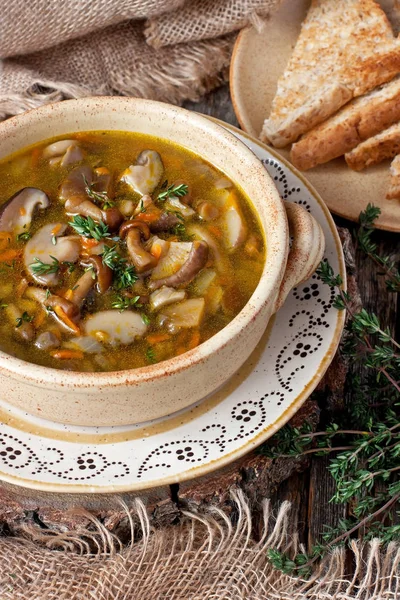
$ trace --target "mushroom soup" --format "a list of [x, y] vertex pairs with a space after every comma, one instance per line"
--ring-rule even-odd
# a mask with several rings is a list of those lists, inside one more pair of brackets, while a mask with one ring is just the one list
[[73, 134], [41, 143], [0, 161], [0, 350], [27, 361], [55, 368], [80, 371], [111, 371], [136, 368], [171, 358], [194, 348], [226, 326], [245, 306], [258, 284], [265, 260], [265, 245], [256, 214], [240, 189], [221, 172], [188, 150], [164, 140], [140, 134], [105, 131]]

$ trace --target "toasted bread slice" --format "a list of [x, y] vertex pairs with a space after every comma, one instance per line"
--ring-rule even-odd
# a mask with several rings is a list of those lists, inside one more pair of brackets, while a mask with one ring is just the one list
[[389, 22], [384, 12], [374, 0], [313, 0], [291, 57], [285, 71], [279, 80], [270, 115], [265, 122], [260, 138], [282, 148], [327, 118], [349, 101], [392, 79], [400, 70], [400, 41], [395, 38]]
[[400, 156], [398, 153], [393, 160], [390, 167], [390, 173], [391, 175], [389, 187], [386, 196], [387, 199], [400, 199]]
[[354, 170], [359, 171], [365, 168], [379, 163], [386, 159], [391, 158], [400, 152], [400, 123], [396, 123], [373, 137], [369, 138], [357, 146], [350, 152], [345, 154], [345, 158], [348, 166]]
[[299, 169], [306, 170], [329, 161], [350, 151], [363, 141], [385, 129], [400, 120], [400, 76], [396, 78], [377, 89], [351, 101], [331, 117], [311, 130], [292, 146], [291, 153], [291, 161]]

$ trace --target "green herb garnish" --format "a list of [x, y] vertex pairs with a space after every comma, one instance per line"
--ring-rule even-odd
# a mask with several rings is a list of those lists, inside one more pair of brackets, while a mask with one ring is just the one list
[[17, 241], [28, 241], [32, 236], [32, 234], [28, 231], [24, 232], [23, 232], [17, 235]]
[[146, 212], [146, 208], [144, 206], [144, 202], [142, 198], [139, 203], [139, 211], [140, 213], [144, 213]]
[[84, 217], [80, 215], [74, 215], [73, 220], [68, 223], [79, 235], [90, 238], [96, 239], [97, 241], [101, 241], [102, 239], [110, 237], [110, 233], [108, 227], [104, 222], [100, 221], [97, 224], [90, 216]]
[[115, 245], [111, 247], [105, 246], [103, 253], [101, 255], [103, 264], [107, 266], [111, 269], [114, 270], [116, 267], [123, 259], [116, 249]]
[[58, 272], [60, 268], [60, 263], [58, 259], [52, 256], [50, 256], [52, 263], [45, 263], [36, 257], [34, 259], [35, 262], [30, 264], [29, 267], [31, 268], [32, 272], [38, 275], [44, 275], [53, 274]]
[[141, 315], [143, 321], [145, 325], [149, 325], [151, 322], [150, 318], [145, 314], [143, 312]]
[[115, 274], [113, 284], [114, 288], [118, 290], [125, 289], [130, 287], [138, 280], [138, 276], [136, 274], [135, 267], [131, 265], [127, 266], [125, 262], [117, 266], [115, 270]]
[[136, 296], [131, 298], [117, 294], [115, 300], [111, 303], [112, 308], [118, 309], [121, 312], [130, 308], [134, 306], [138, 307], [142, 306], [138, 302], [141, 296]]
[[23, 322], [30, 322], [32, 321], [34, 317], [29, 315], [25, 310], [21, 316], [22, 317], [16, 318], [16, 328], [18, 328], [22, 326]]
[[160, 200], [164, 200], [170, 197], [182, 197], [188, 194], [188, 186], [185, 184], [180, 184], [178, 185], [172, 185], [168, 186], [166, 190], [158, 194], [158, 199]]
[[70, 273], [70, 274], [74, 272], [76, 268], [76, 265], [72, 262], [67, 261], [63, 261], [63, 265], [69, 266], [68, 267], [68, 273]]
[[0, 305], [0, 309], [4, 309], [8, 307], [8, 304], [7, 303], [3, 303], [1, 304]]
[[106, 191], [97, 192], [93, 188], [95, 184], [93, 181], [90, 185], [89, 183], [84, 175], [83, 176], [85, 187], [85, 191], [88, 196], [96, 203], [100, 202], [102, 204], [102, 208], [105, 209], [115, 206], [115, 202], [111, 201]]
[[149, 363], [155, 363], [156, 361], [154, 349], [150, 346], [149, 346], [146, 351], [146, 358]]

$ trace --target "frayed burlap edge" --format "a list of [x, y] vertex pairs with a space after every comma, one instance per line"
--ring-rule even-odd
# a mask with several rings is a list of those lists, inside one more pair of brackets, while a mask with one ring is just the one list
[[259, 541], [254, 541], [254, 523], [249, 504], [240, 490], [232, 490], [231, 495], [233, 519], [220, 509], [211, 506], [202, 512], [182, 512], [181, 524], [161, 530], [152, 530], [144, 504], [137, 499], [130, 508], [123, 504], [130, 527], [131, 541], [126, 547], [96, 519], [85, 513], [91, 520], [91, 526], [84, 529], [62, 533], [25, 528], [21, 530], [19, 538], [5, 538], [0, 541], [0, 596], [3, 600], [92, 598], [102, 600], [158, 599], [181, 600], [349, 600], [354, 598], [368, 600], [394, 600], [400, 597], [400, 545], [392, 543], [384, 549], [377, 539], [363, 545], [354, 541], [350, 551], [354, 569], [351, 577], [345, 572], [349, 561], [345, 549], [335, 549], [323, 562], [309, 580], [290, 577], [271, 567], [267, 557], [268, 549], [275, 548], [292, 554], [299, 550], [297, 538], [289, 535], [290, 503], [284, 502], [276, 515], [272, 514], [269, 501], [263, 503], [263, 519]]
[[140, 70], [129, 76], [123, 73], [118, 77], [114, 76], [112, 88], [107, 85], [94, 89], [68, 82], [54, 81], [36, 77], [33, 85], [20, 93], [13, 93], [0, 95], [0, 120], [46, 104], [66, 99], [107, 95], [120, 95], [152, 99], [179, 105], [186, 100], [195, 101], [225, 81], [227, 77], [227, 71], [234, 42], [236, 36], [231, 34], [222, 38], [182, 46], [182, 54], [180, 58], [171, 61], [159, 62], [153, 70], [146, 69]]

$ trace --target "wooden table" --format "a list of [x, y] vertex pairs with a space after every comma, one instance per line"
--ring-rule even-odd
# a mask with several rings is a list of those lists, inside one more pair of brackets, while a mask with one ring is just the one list
[[[203, 479], [154, 490], [141, 496], [146, 497], [153, 524], [160, 526], [175, 522], [182, 507], [211, 502], [227, 507], [229, 499], [227, 491], [231, 484], [239, 485], [257, 506], [257, 499], [271, 496], [276, 506], [286, 499], [292, 501], [295, 517], [291, 521], [306, 544], [312, 544], [322, 530], [324, 525], [336, 525], [339, 517], [346, 515], [346, 507], [328, 503], [334, 491], [332, 480], [326, 468], [327, 462], [325, 458], [311, 458], [283, 459], [272, 461], [254, 453], [249, 455], [227, 468]], [[89, 497], [50, 495], [37, 492], [24, 492], [19, 488], [2, 484], [0, 488], [0, 533], [2, 528], [7, 532], [17, 529], [20, 523], [28, 521], [36, 526], [57, 529], [78, 525], [77, 518], [67, 514], [65, 508], [71, 506], [82, 505], [94, 511], [109, 529], [123, 536], [122, 522], [125, 516], [119, 509], [114, 497]], [[371, 261], [361, 254], [357, 254], [350, 283], [355, 294], [357, 279], [363, 305], [377, 314], [384, 326], [388, 326], [394, 331], [397, 320], [398, 309], [396, 295], [387, 292], [383, 279], [377, 275], [378, 269]], [[344, 385], [345, 366], [336, 358], [335, 363], [328, 373], [324, 386], [315, 392], [295, 417], [296, 422], [302, 422], [307, 417], [316, 427], [341, 408], [342, 404], [352, 402], [351, 390]], [[237, 126], [227, 86], [223, 86], [197, 103], [186, 103], [187, 108], [211, 115]], [[377, 231], [376, 238], [380, 251], [394, 256], [399, 250], [399, 235]], [[342, 219], [335, 219], [338, 225], [343, 228], [341, 234], [348, 243], [355, 225]], [[132, 496], [128, 494], [123, 497], [129, 502]]]

